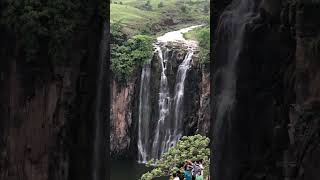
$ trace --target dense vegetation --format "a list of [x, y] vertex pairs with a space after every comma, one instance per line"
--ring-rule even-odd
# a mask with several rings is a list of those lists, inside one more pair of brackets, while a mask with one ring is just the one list
[[[111, 24], [111, 42], [112, 46], [111, 57], [111, 69], [118, 80], [125, 81], [131, 76], [134, 70], [142, 66], [152, 55], [152, 39], [167, 31], [168, 31], [196, 24], [209, 24], [209, 0], [149, 0], [113, 0], [111, 3], [111, 12], [110, 16]], [[202, 61], [207, 61], [209, 56], [209, 43], [208, 39], [209, 35], [209, 28], [202, 28], [197, 39], [199, 41], [200, 49], [200, 54]], [[135, 46], [138, 40], [141, 47]]]
[[183, 167], [185, 161], [190, 160], [194, 161], [203, 159], [205, 168], [204, 171], [204, 177], [207, 177], [209, 174], [209, 160], [210, 150], [208, 147], [210, 139], [198, 134], [193, 136], [183, 136], [174, 147], [171, 147], [168, 152], [164, 153], [159, 160], [154, 161], [153, 159], [146, 164], [150, 166], [153, 164], [155, 165], [155, 168], [149, 172], [146, 173], [141, 176], [141, 180], [151, 180], [152, 178], [171, 175], [179, 170], [182, 172], [184, 171], [182, 167]]
[[[73, 34], [81, 24], [85, 24], [90, 16], [98, 9], [95, 9], [90, 5], [91, 1], [82, 1], [66, 0], [62, 1], [50, 0], [45, 1], [37, 0], [3, 0], [0, 5], [1, 8], [0, 25], [15, 34], [18, 41], [25, 54], [27, 59], [31, 60], [38, 56], [43, 51], [47, 51], [52, 60], [59, 61], [64, 60], [71, 44], [70, 40]], [[100, 12], [104, 12], [106, 5], [104, 1], [100, 0]]]
[[112, 72], [116, 75], [116, 78], [120, 81], [126, 81], [134, 71], [136, 67], [141, 67], [146, 61], [152, 57], [153, 53], [153, 37], [146, 35], [135, 35], [129, 38], [121, 31], [123, 27], [120, 22], [111, 24], [111, 31], [112, 35], [111, 37], [112, 41], [111, 48], [111, 60], [112, 58], [111, 68]]

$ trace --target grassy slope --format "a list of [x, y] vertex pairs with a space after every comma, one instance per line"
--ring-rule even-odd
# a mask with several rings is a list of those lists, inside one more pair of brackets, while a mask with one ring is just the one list
[[[203, 18], [209, 15], [204, 13], [203, 10], [204, 6], [208, 5], [208, 2], [206, 0], [150, 0], [150, 4], [152, 7], [151, 11], [144, 10], [142, 7], [146, 2], [146, 0], [113, 0], [111, 7], [111, 22], [122, 20], [121, 21], [125, 27], [124, 32], [128, 34], [133, 34], [143, 27], [147, 24], [155, 24], [159, 23], [165, 19], [171, 18], [183, 20], [188, 19], [189, 23], [196, 24], [200, 24]], [[183, 13], [180, 7], [184, 5], [184, 1], [189, 2], [185, 4], [188, 10], [187, 13]], [[165, 6], [159, 9], [158, 4], [162, 1]], [[159, 31], [154, 33], [160, 33]], [[182, 26], [180, 24], [179, 28]], [[117, 2], [117, 4], [113, 3]], [[122, 4], [118, 3], [122, 2]], [[169, 27], [166, 28], [170, 29]]]
[[199, 27], [197, 28], [196, 28], [184, 34], [183, 35], [185, 39], [193, 40], [197, 40], [198, 33], [203, 29], [208, 27]]

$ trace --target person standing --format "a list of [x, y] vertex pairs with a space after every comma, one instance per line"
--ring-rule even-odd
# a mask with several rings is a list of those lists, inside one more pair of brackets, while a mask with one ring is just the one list
[[172, 180], [180, 180], [180, 179], [177, 174], [178, 173], [173, 173], [173, 177], [174, 179]]
[[184, 176], [180, 171], [180, 170], [177, 171], [177, 175], [179, 178], [179, 180], [184, 180]]
[[192, 180], [191, 170], [191, 166], [188, 164], [190, 164], [189, 161], [186, 161], [185, 165], [184, 163], [184, 176], [185, 180]]
[[188, 167], [186, 167], [184, 172], [184, 176], [185, 180], [192, 180], [191, 169]]
[[198, 161], [198, 164], [201, 170], [201, 175], [205, 174], [204, 173], [204, 171], [203, 160], [202, 159]]
[[204, 180], [203, 175], [202, 173], [201, 175], [201, 171], [196, 175], [196, 179], [194, 180]]

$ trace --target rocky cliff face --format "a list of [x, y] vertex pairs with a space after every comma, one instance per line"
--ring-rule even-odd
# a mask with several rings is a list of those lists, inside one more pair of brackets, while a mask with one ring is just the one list
[[136, 141], [136, 129], [135, 124], [137, 121], [138, 104], [139, 82], [139, 72], [131, 80], [125, 83], [121, 83], [113, 80], [111, 88], [112, 95], [111, 96], [111, 114], [110, 143], [111, 157], [116, 159], [121, 158], [130, 158], [134, 157], [136, 151], [134, 145]]
[[[135, 158], [137, 153], [137, 131], [140, 81], [140, 73], [136, 73], [128, 82], [121, 85], [119, 82], [113, 81], [112, 94], [112, 101], [111, 118], [112, 122], [111, 129], [111, 146], [112, 158]], [[207, 134], [210, 122], [209, 101], [209, 73], [208, 66], [201, 66], [197, 61], [197, 57], [196, 54], [192, 66], [188, 72], [185, 87], [184, 118], [185, 124], [184, 133], [187, 135], [198, 133]], [[150, 89], [151, 105], [151, 115], [152, 127], [156, 128], [156, 123], [159, 117], [159, 109], [158, 105], [161, 71], [161, 63], [156, 53], [151, 62], [151, 85]], [[187, 52], [183, 50], [179, 44], [169, 44], [167, 48], [169, 48], [168, 56], [170, 60], [167, 64], [167, 75], [170, 94], [174, 94], [175, 82], [178, 68], [184, 59]]]
[[76, 32], [71, 40], [73, 45], [68, 55], [67, 62], [60, 64], [55, 64], [49, 60], [48, 50], [43, 49], [41, 55], [31, 62], [27, 61], [23, 53], [23, 49], [19, 43], [19, 38], [10, 31], [1, 27], [0, 76], [0, 147], [0, 179], [11, 180], [23, 179], [28, 180], [34, 180], [57, 179], [61, 180], [72, 179], [91, 179], [91, 162], [94, 114], [97, 72], [102, 27], [97, 16], [95, 21], [91, 21], [87, 24], [88, 28]]
[[[319, 45], [320, 25], [318, 20], [320, 7], [318, 1], [293, 1], [285, 0], [279, 1], [265, 0], [261, 2], [259, 16], [254, 20], [246, 24], [243, 46], [236, 68], [237, 79], [236, 86], [237, 107], [233, 113], [228, 132], [224, 132], [225, 139], [215, 139], [213, 160], [216, 162], [211, 169], [215, 179], [224, 180], [239, 179], [274, 180], [278, 179], [313, 180], [319, 178], [319, 140], [319, 101], [320, 95], [319, 82]], [[223, 38], [216, 28], [215, 33], [213, 51], [216, 52], [212, 66], [214, 72], [218, 71], [223, 65], [224, 58], [221, 53], [224, 47]], [[223, 1], [216, 5], [213, 1], [213, 6], [216, 17], [213, 21], [219, 22], [218, 16], [231, 1]], [[215, 79], [212, 80], [213, 85], [212, 102], [216, 99], [217, 92], [221, 88]], [[218, 144], [225, 144], [224, 150], [215, 148]]]
[[211, 118], [210, 115], [211, 111], [210, 106], [210, 64], [205, 64], [201, 65], [201, 74], [200, 93], [200, 106], [198, 112], [197, 132], [198, 133], [208, 136], [209, 134], [210, 127], [211, 123], [210, 122]]

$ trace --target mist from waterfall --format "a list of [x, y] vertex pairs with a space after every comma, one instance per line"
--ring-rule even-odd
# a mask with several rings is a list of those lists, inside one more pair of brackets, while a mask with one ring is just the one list
[[[216, 73], [214, 77], [219, 77], [220, 88], [217, 92], [217, 97], [215, 100], [216, 105], [215, 108], [215, 120], [214, 133], [213, 137], [216, 139], [215, 144], [217, 153], [223, 153], [226, 151], [232, 151], [232, 149], [223, 149], [222, 142], [229, 142], [228, 140], [222, 141], [226, 138], [224, 133], [230, 133], [232, 127], [231, 124], [232, 118], [234, 118], [233, 114], [236, 104], [236, 91], [237, 77], [236, 68], [243, 46], [243, 40], [244, 38], [246, 25], [250, 23], [257, 15], [257, 9], [258, 1], [254, 0], [233, 0], [232, 2], [221, 15], [220, 23], [218, 29], [219, 36], [223, 38], [221, 43], [225, 44], [226, 49], [222, 49], [223, 53], [223, 59], [220, 60], [223, 64]], [[217, 159], [218, 163], [222, 162], [220, 163], [228, 163], [223, 160]], [[214, 154], [218, 159], [221, 155]], [[219, 164], [215, 166], [218, 168]], [[215, 171], [219, 172], [216, 168]], [[232, 176], [228, 170], [230, 176]], [[228, 179], [226, 176], [224, 179]]]

